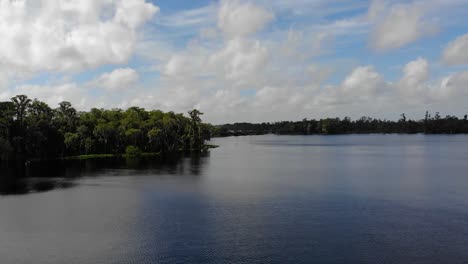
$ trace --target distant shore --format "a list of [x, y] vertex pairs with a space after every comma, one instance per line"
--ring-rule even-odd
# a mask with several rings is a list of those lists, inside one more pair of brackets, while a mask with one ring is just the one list
[[448, 115], [444, 118], [437, 112], [433, 115], [426, 111], [424, 119], [418, 120], [407, 119], [405, 114], [402, 114], [400, 119], [396, 121], [388, 120], [376, 119], [369, 117], [363, 117], [354, 121], [347, 116], [343, 119], [337, 118], [329, 118], [317, 120], [313, 119], [304, 119], [300, 121], [289, 121], [258, 123], [241, 123], [227, 124], [215, 126], [215, 131], [212, 136], [216, 137], [275, 134], [280, 135], [329, 135], [352, 134], [456, 134], [468, 134], [468, 115], [464, 115], [461, 119], [455, 116]]

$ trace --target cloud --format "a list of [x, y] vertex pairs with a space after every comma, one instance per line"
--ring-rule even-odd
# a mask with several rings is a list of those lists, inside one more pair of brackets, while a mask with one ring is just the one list
[[437, 94], [438, 97], [444, 99], [453, 99], [457, 98], [462, 100], [464, 102], [468, 93], [468, 70], [463, 72], [455, 73], [443, 79], [441, 85], [440, 89]]
[[401, 96], [405, 98], [410, 97], [419, 97], [419, 99], [423, 98], [428, 95], [424, 91], [427, 90], [426, 82], [427, 82], [429, 78], [429, 62], [423, 58], [419, 58], [406, 64], [403, 70], [403, 76], [398, 84], [398, 88], [403, 96]]
[[[149, 108], [160, 107], [166, 110], [184, 111], [196, 107], [206, 113], [205, 118], [216, 123], [239, 121], [260, 121], [336, 115], [358, 117], [364, 114], [378, 116], [378, 113], [396, 112], [398, 117], [400, 110], [413, 104], [417, 110], [425, 111], [424, 105], [432, 101], [443, 101], [449, 99], [437, 98], [442, 88], [440, 83], [429, 83], [429, 62], [422, 57], [410, 62], [404, 67], [401, 79], [396, 82], [389, 81], [371, 65], [354, 67], [337, 85], [326, 84], [327, 80], [335, 70], [333, 66], [316, 63], [315, 59], [329, 50], [329, 27], [314, 27], [324, 31], [311, 31], [301, 27], [278, 30], [267, 36], [252, 33], [260, 32], [263, 26], [251, 31], [238, 31], [250, 33], [235, 33], [229, 34], [218, 24], [218, 29], [225, 33], [208, 39], [195, 37], [184, 49], [175, 53], [167, 60], [157, 89], [137, 96], [130, 102], [138, 102]], [[332, 28], [361, 28], [366, 24], [359, 19], [330, 24]], [[223, 8], [234, 3], [240, 5], [252, 5], [251, 2], [225, 1], [220, 4], [218, 17], [222, 17]], [[388, 12], [388, 7], [384, 5], [383, 12]]]
[[404, 75], [403, 79], [405, 83], [406, 83], [410, 86], [413, 86], [421, 83], [427, 80], [429, 76], [429, 63], [426, 59], [422, 58], [419, 58], [406, 64], [403, 71], [404, 71]]
[[[109, 108], [118, 107], [121, 100], [130, 94], [139, 92], [138, 87], [136, 86], [139, 76], [137, 72], [130, 68], [120, 68], [101, 75], [95, 79], [84, 83], [79, 83], [65, 79], [56, 81], [56, 83], [44, 84], [40, 85], [36, 84], [22, 84], [10, 89], [7, 89], [2, 93], [0, 88], [0, 100], [8, 100], [12, 97], [19, 94], [24, 94], [32, 99], [36, 98], [47, 103], [52, 107], [56, 107], [61, 101], [68, 101], [72, 103], [74, 107], [80, 110], [88, 110], [91, 108]], [[134, 87], [131, 87], [135, 85], [134, 89], [128, 89]], [[98, 88], [98, 90], [89, 88]], [[117, 91], [119, 93], [110, 93]]]
[[467, 34], [460, 36], [453, 41], [448, 44], [443, 52], [443, 60], [446, 64], [451, 65], [459, 65], [468, 64], [468, 34]]
[[90, 85], [110, 91], [115, 91], [124, 89], [128, 89], [138, 81], [139, 77], [138, 73], [134, 69], [128, 68], [121, 68], [112, 71], [112, 72], [103, 74], [95, 80], [90, 83]]
[[174, 14], [173, 15], [163, 16], [158, 23], [165, 26], [180, 27], [189, 27], [194, 26], [207, 25], [217, 20], [215, 15], [217, 10], [215, 5], [211, 4], [206, 6], [194, 9], [186, 10], [181, 11]]
[[57, 107], [60, 102], [67, 101], [71, 102], [76, 108], [81, 109], [85, 109], [86, 106], [91, 103], [89, 100], [90, 99], [87, 95], [86, 90], [75, 83], [62, 83], [64, 84], [52, 85], [23, 85], [16, 87], [14, 91], [10, 91], [8, 98], [12, 97], [19, 94], [23, 94], [27, 95], [30, 99], [36, 98], [40, 100], [44, 101], [49, 104], [52, 108]]
[[159, 11], [159, 8], [150, 3], [146, 3], [145, 0], [125, 0], [120, 2], [116, 5], [116, 9], [114, 19], [115, 22], [120, 23], [126, 25], [131, 29], [135, 29], [139, 27], [153, 16], [157, 12]]
[[93, 0], [71, 1], [41, 0], [0, 0], [0, 34], [2, 38], [0, 45], [0, 57], [4, 66], [19, 71], [31, 72], [46, 71], [75, 71], [92, 68], [106, 64], [118, 64], [125, 63], [132, 55], [137, 38], [136, 32], [139, 27], [159, 10], [157, 7], [142, 0]]
[[370, 43], [373, 48], [380, 51], [399, 48], [406, 45], [414, 42], [420, 38], [431, 34], [435, 32], [434, 25], [432, 25], [425, 19], [426, 11], [426, 6], [418, 2], [403, 4], [389, 5], [385, 0], [374, 0], [369, 8], [368, 15], [369, 19], [373, 24], [373, 26], [370, 37]]
[[228, 38], [232, 38], [246, 36], [257, 32], [265, 27], [274, 17], [272, 13], [261, 7], [252, 3], [238, 0], [226, 0], [222, 2], [218, 15], [218, 26]]
[[252, 41], [245, 39], [238, 38], [228, 41], [223, 49], [213, 54], [210, 58], [210, 63], [222, 68], [227, 79], [233, 80], [237, 82], [242, 82], [258, 72], [260, 68], [264, 66], [268, 59], [268, 49], [258, 41]]
[[[262, 7], [254, 4], [248, 1], [232, 0], [228, 0], [220, 2], [217, 10], [218, 22], [216, 28], [210, 27], [203, 27], [199, 29], [199, 36], [189, 43], [185, 50], [177, 52], [175, 50], [166, 63], [162, 68], [162, 72], [167, 76], [179, 79], [196, 76], [218, 75], [230, 79], [242, 79], [262, 66], [267, 59], [267, 48], [259, 41], [253, 40], [252, 34], [261, 30], [273, 19], [274, 15]], [[208, 9], [197, 9], [190, 13], [198, 14], [202, 10], [206, 11]], [[153, 42], [156, 46], [160, 46], [157, 42]], [[179, 19], [181, 15], [174, 16]], [[221, 31], [223, 34], [217, 34]], [[182, 17], [186, 17], [185, 13]]]
[[[170, 76], [163, 78], [161, 89], [151, 90], [138, 90], [131, 93], [125, 93], [128, 89], [122, 90], [126, 96], [115, 97], [115, 101], [110, 100], [109, 95], [96, 96], [88, 89], [75, 83], [67, 83], [55, 85], [25, 85], [16, 88], [16, 94], [23, 93], [47, 102], [53, 107], [63, 100], [72, 102], [78, 109], [86, 110], [92, 107], [128, 107], [136, 105], [152, 109], [156, 108], [170, 111], [185, 112], [190, 109], [197, 108], [204, 112], [206, 120], [216, 123], [241, 121], [260, 122], [264, 121], [295, 120], [303, 118], [318, 118], [334, 116], [358, 118], [364, 115], [369, 115], [382, 118], [396, 117], [403, 112], [414, 118], [421, 118], [426, 110], [454, 113], [454, 105], [462, 103], [468, 94], [468, 72], [461, 72], [450, 75], [440, 80], [429, 80], [429, 62], [422, 57], [407, 63], [402, 70], [400, 81], [394, 82], [387, 80], [371, 66], [357, 66], [337, 85], [322, 85], [323, 77], [312, 78], [303, 83], [294, 80], [288, 85], [281, 85], [273, 79], [264, 83], [249, 96], [245, 96], [235, 83], [228, 80], [194, 77], [181, 80]], [[119, 69], [110, 73], [104, 74], [96, 80], [116, 80], [112, 76], [126, 76], [117, 72], [133, 72], [128, 69]], [[326, 71], [315, 65], [304, 70], [304, 74], [320, 75]], [[268, 74], [268, 72], [261, 71], [257, 74]], [[8, 98], [15, 95], [9, 92]]]
[[0, 70], [0, 92], [7, 89], [8, 87], [8, 79], [9, 79], [6, 73], [5, 72]]
[[362, 67], [358, 67], [352, 71], [352, 73], [346, 78], [342, 84], [342, 92], [358, 97], [368, 97], [374, 95], [385, 86], [384, 82], [384, 78], [378, 73], [375, 70], [372, 66], [366, 66]]
[[[215, 123], [242, 121], [256, 122], [337, 116], [358, 118], [364, 114], [385, 118], [397, 118], [402, 111], [421, 118], [426, 110], [439, 111], [463, 109], [468, 74], [459, 66], [460, 71], [438, 79], [431, 76], [431, 69], [439, 76], [443, 70], [437, 65], [432, 69], [430, 61], [419, 56], [434, 46], [418, 45], [412, 61], [401, 61], [406, 55], [406, 50], [396, 51], [390, 55], [381, 53], [367, 54], [364, 43], [369, 40], [369, 46], [379, 51], [401, 48], [433, 33], [434, 25], [447, 26], [451, 23], [460, 24], [467, 6], [466, 1], [418, 0], [373, 1], [361, 0], [345, 4], [340, 0], [257, 0], [221, 0], [190, 10], [165, 10], [153, 20], [159, 9], [148, 0], [82, 0], [78, 1], [42, 0], [26, 0], [10, 1], [0, 0], [0, 32], [4, 41], [0, 43], [0, 99], [8, 100], [13, 95], [24, 93], [54, 105], [63, 100], [70, 101], [79, 109], [139, 106], [151, 109], [182, 112], [197, 108], [204, 112], [204, 120]], [[442, 60], [449, 65], [467, 64], [464, 56], [465, 43], [463, 36], [446, 46]], [[107, 64], [119, 64], [115, 70], [99, 75], [92, 69]], [[389, 79], [385, 77], [395, 64], [403, 65], [399, 76]], [[382, 60], [376, 68], [368, 62], [373, 60]], [[20, 74], [26, 77], [19, 81], [11, 77]], [[99, 76], [90, 80], [82, 80], [88, 76]], [[126, 62], [131, 59], [133, 70]]]
[[171, 57], [165, 66], [163, 73], [169, 77], [180, 78], [184, 78], [197, 75], [202, 75], [208, 71], [210, 67], [207, 63], [207, 57], [199, 53], [195, 53], [190, 55], [186, 53], [187, 54], [176, 54]]
[[384, 98], [392, 92], [389, 83], [386, 82], [383, 76], [376, 71], [373, 66], [360, 66], [353, 69], [344, 79], [340, 84], [335, 86], [331, 85], [326, 86], [322, 89], [313, 94], [309, 95], [312, 97], [309, 101], [307, 108], [317, 109], [322, 107], [330, 109], [337, 108], [342, 108], [356, 106], [361, 106], [369, 102], [377, 103], [380, 99]]
[[255, 99], [253, 102], [254, 106], [266, 109], [267, 111], [271, 111], [274, 108], [280, 108], [286, 105], [293, 105], [297, 103], [300, 98], [296, 93], [292, 92], [292, 90], [284, 87], [273, 87], [267, 86], [257, 91], [255, 95]]

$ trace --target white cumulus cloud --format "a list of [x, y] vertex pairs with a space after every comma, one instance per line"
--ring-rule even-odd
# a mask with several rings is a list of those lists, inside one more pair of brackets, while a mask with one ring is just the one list
[[[239, 121], [269, 121], [344, 116], [358, 118], [363, 115], [395, 119], [403, 112], [414, 118], [422, 118], [426, 110], [456, 114], [464, 112], [466, 103], [468, 75], [464, 66], [457, 67], [458, 73], [445, 74], [446, 70], [437, 64], [433, 68], [430, 61], [419, 56], [424, 55], [434, 57], [430, 53], [434, 46], [424, 44], [394, 51], [390, 54], [378, 53], [367, 54], [365, 41], [375, 50], [381, 51], [401, 48], [435, 32], [440, 27], [442, 35], [447, 27], [460, 24], [467, 13], [467, 0], [385, 0], [345, 2], [341, 0], [290, 0], [219, 0], [191, 10], [163, 10], [162, 15], [152, 19], [159, 9], [149, 0], [0, 0], [0, 100], [6, 100], [17, 94], [25, 94], [45, 101], [54, 106], [64, 100], [70, 101], [79, 109], [139, 106], [151, 109], [182, 112], [197, 108], [204, 112], [204, 120], [215, 123]], [[468, 37], [464, 35], [449, 43], [443, 52], [442, 59], [448, 65], [468, 64], [466, 54]], [[113, 71], [97, 74], [94, 68], [112, 63]], [[385, 76], [401, 66], [401, 74], [389, 80]], [[382, 60], [376, 68], [371, 64], [372, 60]], [[415, 60], [405, 61], [410, 51]], [[144, 74], [144, 81], [140, 80], [139, 74]], [[86, 76], [99, 76], [85, 80]], [[14, 78], [18, 73], [24, 78]], [[132, 66], [126, 64], [131, 58]]]
[[457, 38], [453, 41], [448, 44], [443, 53], [443, 60], [446, 64], [453, 65], [457, 65], [468, 64], [468, 33]]
[[81, 110], [86, 108], [86, 107], [90, 102], [85, 89], [81, 87], [75, 83], [62, 83], [64, 84], [50, 85], [23, 85], [16, 88], [14, 92], [9, 94], [9, 97], [12, 97], [18, 94], [23, 94], [27, 95], [30, 99], [36, 98], [49, 104], [53, 108], [57, 107], [60, 102], [67, 101], [71, 102], [76, 108]]
[[371, 22], [374, 24], [372, 30], [370, 39], [372, 47], [377, 50], [386, 50], [399, 48], [415, 41], [422, 37], [430, 34], [434, 32], [434, 27], [429, 23], [425, 17], [426, 6], [418, 2], [402, 4], [391, 5], [384, 0], [374, 0], [370, 6], [368, 15]]
[[274, 17], [272, 13], [262, 7], [249, 2], [238, 0], [226, 0], [222, 2], [218, 15], [218, 26], [227, 36], [231, 38], [248, 35], [256, 32], [264, 28]]
[[419, 92], [422, 84], [428, 80], [429, 76], [429, 62], [423, 58], [419, 58], [406, 64], [403, 70], [404, 75], [400, 81], [400, 85], [404, 91], [411, 93]]
[[0, 0], [0, 58], [4, 67], [21, 71], [31, 72], [44, 71], [73, 71], [91, 68], [106, 64], [117, 64], [126, 62], [133, 53], [137, 37], [136, 31], [142, 24], [153, 16], [159, 9], [155, 6], [142, 0], [84, 0], [78, 1], [56, 0]]
[[466, 96], [468, 96], [468, 70], [463, 72], [455, 73], [443, 79], [441, 85], [440, 89], [437, 94], [440, 98], [445, 99], [453, 99], [457, 98], [462, 100], [464, 103], [466, 100]]
[[139, 78], [138, 73], [134, 69], [128, 68], [119, 68], [121, 69], [116, 69], [109, 73], [105, 73], [103, 74], [95, 80], [91, 82], [91, 85], [111, 91], [121, 90], [122, 89], [131, 88], [130, 86], [136, 84]]
[[342, 85], [343, 92], [350, 93], [358, 97], [374, 95], [380, 89], [384, 88], [384, 78], [378, 73], [375, 70], [372, 66], [366, 66], [362, 67], [358, 67], [352, 71], [352, 72], [344, 81]]
[[224, 48], [210, 57], [210, 62], [224, 69], [224, 73], [227, 78], [241, 82], [246, 78], [259, 71], [259, 70], [266, 62], [268, 58], [268, 50], [258, 41], [253, 41], [238, 38], [238, 39], [229, 40]]

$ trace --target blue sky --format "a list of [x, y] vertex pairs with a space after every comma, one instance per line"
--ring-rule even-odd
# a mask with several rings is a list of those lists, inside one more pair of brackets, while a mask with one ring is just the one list
[[468, 0], [358, 0], [352, 1], [330, 0], [226, 0], [216, 1], [150, 0], [82, 0], [73, 2], [45, 0], [0, 0], [0, 33], [5, 37], [0, 47], [0, 100], [7, 100], [16, 94], [23, 93], [54, 105], [63, 100], [71, 101], [81, 111], [92, 107], [121, 108], [137, 105], [147, 108], [184, 112], [198, 107], [210, 122], [298, 120], [304, 118], [339, 117], [368, 115], [381, 118], [396, 119], [402, 111], [415, 118], [422, 118], [426, 110], [461, 116], [468, 112], [465, 101], [468, 94]]

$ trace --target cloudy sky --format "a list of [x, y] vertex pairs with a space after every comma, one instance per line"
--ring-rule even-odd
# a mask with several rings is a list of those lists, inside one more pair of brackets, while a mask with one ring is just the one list
[[185, 112], [196, 107], [205, 113], [204, 120], [212, 122], [299, 120], [303, 118], [340, 117], [348, 116], [355, 118], [365, 115], [396, 120], [403, 111], [411, 118], [422, 118], [426, 110], [461, 116], [468, 112], [468, 0], [257, 0], [0, 0], [0, 100], [7, 100], [17, 94], [26, 94], [55, 106], [61, 101], [71, 101], [80, 111], [92, 108], [124, 108], [135, 105], [147, 108]]

